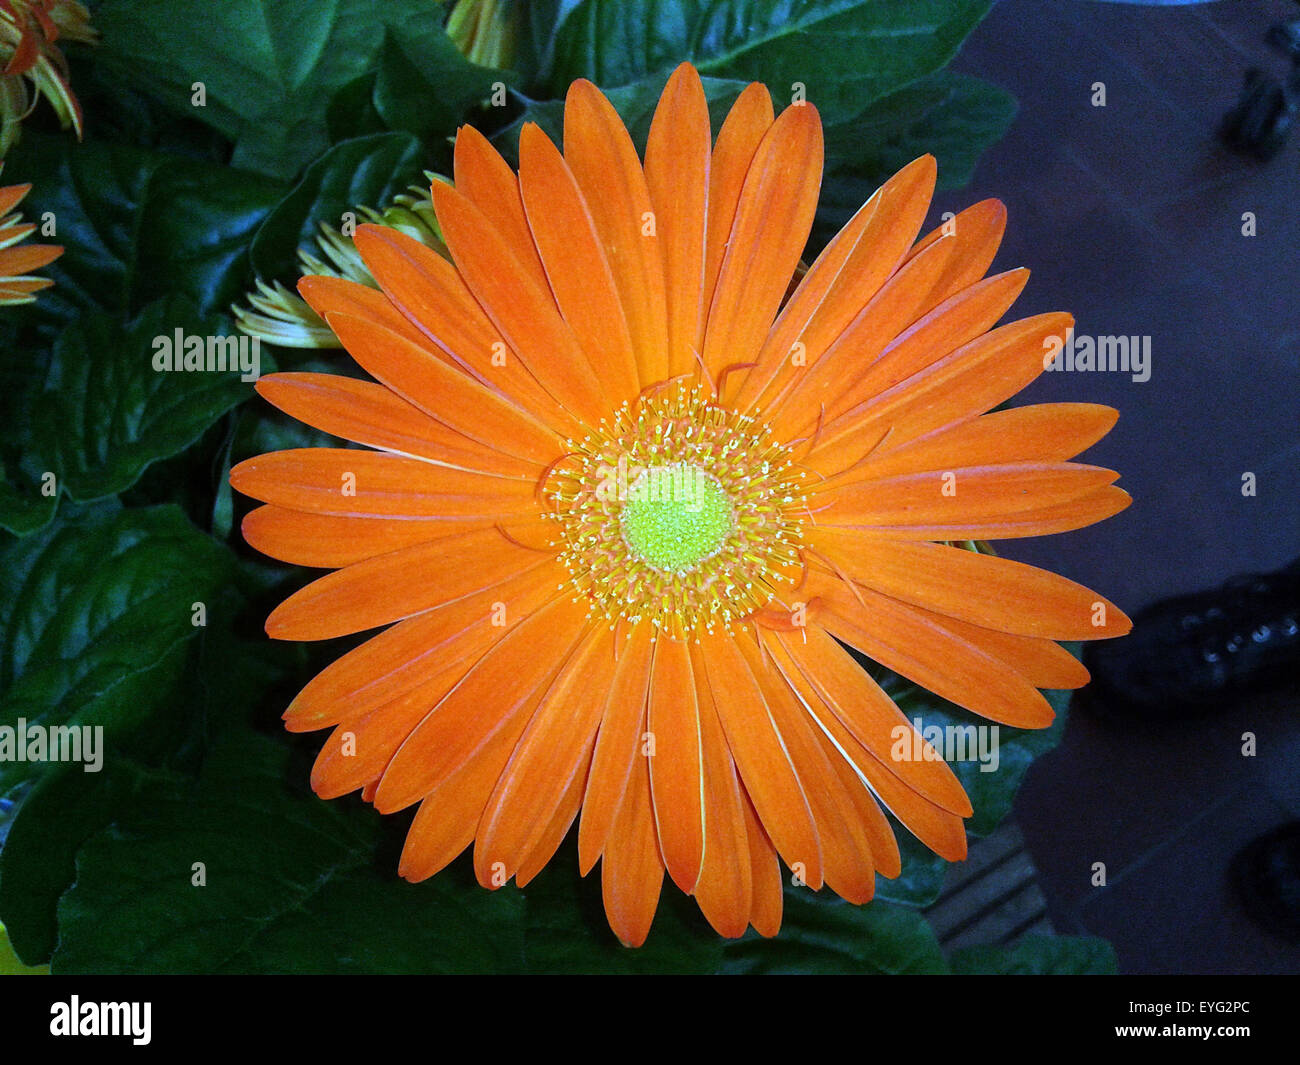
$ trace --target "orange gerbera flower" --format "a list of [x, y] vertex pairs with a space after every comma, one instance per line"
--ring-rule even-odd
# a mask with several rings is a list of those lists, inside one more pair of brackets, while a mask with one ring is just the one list
[[50, 279], [34, 276], [31, 272], [48, 264], [63, 253], [63, 246], [40, 244], [17, 246], [35, 231], [36, 225], [20, 222], [20, 214], [13, 210], [30, 190], [31, 184], [13, 186], [0, 187], [0, 306], [33, 302], [40, 290], [50, 287], [54, 283]]
[[97, 34], [91, 26], [89, 11], [76, 0], [0, 0], [0, 58], [4, 64], [0, 76], [0, 156], [18, 139], [21, 122], [36, 104], [29, 94], [28, 81], [38, 97], [44, 95], [56, 110], [63, 128], [73, 128], [80, 139], [82, 131], [82, 114], [79, 102], [71, 90], [67, 61], [55, 42], [62, 38], [89, 44], [97, 43]]
[[723, 935], [775, 934], [782, 918], [780, 856], [812, 889], [825, 885], [858, 904], [872, 898], [875, 874], [898, 875], [901, 859], [882, 804], [943, 857], [962, 859], [970, 804], [954, 773], [917, 737], [921, 758], [895, 757], [913, 726], [838, 641], [975, 712], [1019, 728], [1046, 726], [1054, 715], [1038, 688], [1077, 688], [1088, 674], [1056, 641], [1121, 635], [1130, 625], [1120, 610], [1070, 580], [953, 543], [1073, 530], [1117, 513], [1129, 502], [1110, 471], [1066, 461], [1108, 432], [1116, 412], [1087, 404], [1053, 404], [987, 413], [1043, 372], [1045, 342], [1070, 328], [1070, 317], [1052, 313], [992, 329], [1025, 284], [1023, 269], [982, 280], [1003, 234], [1003, 206], [985, 201], [915, 244], [934, 187], [935, 160], [917, 159], [870, 198], [785, 298], [814, 218], [822, 165], [822, 125], [810, 103], [774, 115], [767, 90], [749, 86], [712, 142], [706, 97], [695, 69], [683, 64], [666, 84], [642, 162], [613, 107], [590, 82], [575, 82], [566, 100], [564, 154], [533, 124], [521, 131], [519, 176], [469, 127], [456, 139], [454, 187], [435, 183], [432, 200], [453, 262], [392, 229], [361, 226], [355, 242], [381, 291], [335, 278], [305, 277], [299, 289], [378, 384], [321, 374], [274, 374], [258, 384], [268, 401], [314, 426], [377, 450], [294, 449], [240, 463], [231, 484], [265, 503], [243, 523], [250, 544], [282, 561], [336, 569], [290, 597], [266, 622], [273, 638], [314, 641], [391, 625], [315, 677], [284, 715], [291, 731], [334, 728], [311, 778], [323, 798], [359, 790], [384, 813], [418, 804], [399, 869], [411, 881], [433, 875], [471, 844], [481, 884], [526, 883], [546, 864], [578, 814], [581, 871], [600, 861], [607, 918], [625, 944], [644, 941], [666, 872]]

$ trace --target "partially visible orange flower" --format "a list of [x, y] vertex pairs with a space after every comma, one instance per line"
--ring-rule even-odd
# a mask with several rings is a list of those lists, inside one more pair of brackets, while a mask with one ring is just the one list
[[63, 128], [73, 128], [80, 139], [82, 131], [82, 116], [80, 106], [70, 87], [67, 61], [55, 42], [62, 38], [90, 44], [97, 43], [97, 34], [91, 26], [89, 11], [76, 0], [0, 0], [0, 59], [4, 64], [0, 77], [0, 156], [4, 155], [18, 138], [21, 122], [36, 104], [28, 89], [28, 81], [37, 98], [44, 95], [56, 110]]
[[454, 186], [435, 182], [431, 199], [451, 261], [390, 227], [360, 226], [354, 242], [379, 290], [340, 278], [305, 277], [299, 290], [376, 383], [319, 373], [272, 374], [257, 389], [284, 412], [364, 448], [290, 450], [249, 459], [232, 470], [232, 486], [264, 503], [242, 525], [249, 544], [281, 561], [333, 570], [291, 596], [266, 621], [274, 639], [321, 640], [387, 627], [316, 676], [284, 714], [291, 731], [333, 728], [311, 777], [322, 798], [358, 791], [385, 814], [418, 805], [398, 871], [412, 881], [433, 875], [471, 845], [481, 885], [525, 884], [545, 866], [576, 819], [581, 872], [600, 862], [607, 919], [625, 944], [646, 939], [666, 873], [723, 935], [775, 934], [782, 917], [782, 861], [805, 883], [862, 904], [902, 863], [885, 808], [942, 857], [964, 858], [970, 802], [958, 778], [844, 645], [977, 714], [1020, 729], [1046, 727], [1054, 713], [1040, 689], [1079, 688], [1088, 673], [1058, 642], [1123, 635], [1129, 619], [1093, 591], [1044, 570], [958, 545], [1075, 530], [1116, 514], [1130, 502], [1112, 471], [1070, 461], [1111, 429], [1115, 411], [1078, 402], [996, 409], [1045, 371], [1044, 352], [1072, 326], [1068, 314], [1044, 314], [995, 327], [1026, 284], [1024, 269], [984, 278], [1002, 239], [1006, 210], [995, 200], [977, 204], [918, 241], [937, 177], [935, 159], [923, 156], [886, 183], [831, 241], [788, 295], [816, 210], [823, 164], [823, 127], [812, 103], [775, 113], [765, 87], [749, 85], [713, 140], [705, 88], [687, 63], [670, 78], [652, 122], [643, 163], [615, 109], [591, 82], [576, 81], [565, 100], [563, 152], [533, 123], [521, 129], [519, 174], [470, 126], [455, 141]]
[[0, 306], [28, 303], [35, 301], [35, 293], [54, 284], [50, 279], [33, 276], [31, 272], [47, 265], [63, 253], [63, 246], [38, 244], [17, 246], [35, 231], [35, 224], [20, 222], [20, 214], [13, 210], [30, 190], [31, 184], [0, 187]]

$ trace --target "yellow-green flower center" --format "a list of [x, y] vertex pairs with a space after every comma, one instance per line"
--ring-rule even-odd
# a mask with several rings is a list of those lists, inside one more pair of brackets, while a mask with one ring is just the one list
[[679, 383], [625, 404], [582, 441], [569, 441], [569, 453], [550, 470], [542, 488], [557, 526], [556, 548], [576, 590], [591, 601], [593, 615], [632, 625], [646, 623], [679, 638], [740, 622], [766, 607], [780, 586], [795, 584], [801, 574], [800, 533], [806, 513], [801, 469], [794, 463], [789, 449], [771, 440], [769, 430], [749, 416], [717, 406], [713, 396], [701, 387]]
[[733, 530], [733, 506], [729, 497], [717, 480], [701, 468], [684, 462], [645, 469], [630, 487], [620, 516], [623, 536], [632, 552], [656, 569], [666, 573], [680, 573], [688, 571], [717, 552]]

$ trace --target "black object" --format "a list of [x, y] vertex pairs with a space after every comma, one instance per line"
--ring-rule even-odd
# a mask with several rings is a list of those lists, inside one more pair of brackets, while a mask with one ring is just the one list
[[1230, 148], [1265, 161], [1277, 155], [1286, 142], [1294, 122], [1296, 107], [1294, 92], [1256, 67], [1247, 72], [1244, 88], [1237, 104], [1224, 119], [1219, 135]]
[[1292, 821], [1252, 841], [1232, 859], [1229, 872], [1233, 886], [1248, 916], [1266, 930], [1291, 943], [1300, 943], [1300, 821]]
[[1234, 578], [1215, 590], [1163, 600], [1137, 614], [1132, 632], [1127, 637], [1085, 644], [1084, 661], [1093, 676], [1089, 706], [1155, 720], [1167, 720], [1225, 708], [1240, 697], [1288, 684], [1300, 685], [1300, 558], [1278, 572]]

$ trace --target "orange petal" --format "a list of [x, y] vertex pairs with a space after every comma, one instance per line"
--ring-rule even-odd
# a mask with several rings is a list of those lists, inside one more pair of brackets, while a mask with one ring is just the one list
[[[898, 268], [923, 221], [935, 184], [938, 164], [928, 154], [910, 164], [884, 184], [853, 217], [819, 256], [785, 307], [765, 341], [757, 363], [735, 400], [741, 409], [781, 394], [789, 383], [801, 377], [860, 315]], [[792, 358], [796, 343], [801, 344], [799, 363]]]
[[1056, 640], [1109, 638], [1127, 633], [1132, 623], [1117, 607], [1085, 587], [1053, 573], [1015, 561], [933, 543], [913, 543], [856, 537], [841, 530], [819, 529], [809, 537], [813, 548], [853, 579], [894, 598], [986, 628]]
[[791, 439], [852, 407], [858, 400], [863, 375], [904, 327], [915, 319], [924, 296], [946, 264], [953, 248], [950, 241], [942, 241], [897, 272], [817, 361], [791, 379], [786, 392], [770, 400], [768, 419], [779, 439]]
[[712, 303], [720, 270], [730, 239], [743, 186], [757, 149], [775, 120], [769, 91], [763, 84], [756, 82], [747, 86], [739, 95], [720, 130], [711, 159], [707, 213], [707, 240], [702, 297], [705, 316]]
[[265, 502], [295, 510], [358, 517], [501, 520], [542, 517], [535, 496], [535, 484], [525, 479], [512, 479], [449, 467], [401, 455], [359, 449], [305, 448], [270, 453], [243, 461], [230, 470], [230, 483], [236, 490]]
[[256, 508], [245, 516], [241, 527], [244, 538], [255, 549], [273, 558], [296, 565], [335, 569], [394, 550], [465, 531], [462, 525], [449, 526], [431, 521], [396, 521], [301, 512], [269, 505]]
[[464, 125], [457, 134], [454, 151], [454, 186], [479, 209], [509, 247], [513, 257], [539, 288], [546, 291], [546, 275], [531, 236], [516, 175], [488, 140], [472, 126]]
[[932, 309], [984, 277], [998, 251], [1005, 231], [1007, 216], [1005, 205], [999, 200], [989, 199], [973, 205], [949, 219], [918, 242], [909, 254], [910, 259], [946, 235], [954, 238], [958, 246], [946, 270], [938, 280], [926, 301], [926, 310]]
[[7, 215], [30, 191], [33, 186], [29, 182], [0, 188], [0, 216]]
[[955, 635], [1005, 663], [1023, 675], [1028, 682], [1041, 689], [1069, 690], [1079, 688], [1089, 682], [1089, 672], [1077, 658], [1056, 642], [1039, 638], [1022, 636], [979, 627], [957, 619], [935, 614], [914, 606], [913, 610], [922, 616], [933, 619]]
[[742, 787], [742, 803], [751, 865], [752, 903], [749, 923], [762, 937], [771, 938], [779, 932], [783, 910], [783, 887], [780, 867], [775, 848], [763, 827], [748, 794]]
[[680, 64], [669, 79], [657, 107], [648, 138], [645, 156], [645, 174], [653, 205], [664, 266], [668, 317], [669, 377], [689, 374], [696, 368], [703, 343], [706, 307], [703, 292], [711, 147], [711, 130], [707, 99], [697, 71], [688, 63]]
[[772, 663], [759, 659], [759, 648], [755, 645], [746, 654], [752, 671], [764, 694], [764, 699], [801, 781], [816, 824], [821, 845], [824, 880], [839, 896], [857, 904], [868, 902], [874, 893], [874, 868], [869, 842], [851, 796], [814, 735], [818, 730], [799, 699]]
[[566, 97], [564, 121], [564, 154], [590, 209], [616, 283], [637, 356], [642, 387], [665, 380], [669, 369], [665, 277], [654, 210], [643, 169], [627, 130], [611, 104], [591, 82], [579, 79], [571, 85]]
[[509, 401], [404, 337], [354, 316], [334, 312], [325, 318], [347, 349], [368, 372], [440, 422], [487, 447], [494, 447], [547, 466], [562, 453], [562, 446], [553, 432]]
[[481, 820], [484, 807], [500, 775], [505, 756], [498, 750], [487, 750], [441, 781], [422, 799], [409, 831], [399, 864], [399, 875], [412, 882], [422, 880], [440, 871], [472, 844]]
[[636, 396], [640, 390], [635, 351], [610, 267], [586, 202], [560, 152], [537, 125], [530, 123], [524, 125], [520, 139], [520, 182], [529, 222], [558, 307], [600, 380], [603, 391], [615, 405]]
[[814, 105], [803, 103], [787, 108], [764, 136], [755, 153], [743, 185], [708, 316], [703, 355], [704, 364], [714, 376], [728, 365], [755, 361], [785, 295], [808, 238], [816, 208], [822, 170], [823, 140], [820, 120]]
[[609, 408], [576, 337], [560, 315], [549, 287], [540, 286], [524, 271], [508, 245], [474, 204], [449, 186], [438, 184], [433, 188], [433, 200], [443, 237], [466, 284], [512, 351], [553, 398], [580, 419], [594, 426]]
[[553, 817], [583, 768], [589, 763], [600, 719], [615, 672], [612, 632], [603, 625], [594, 627], [563, 666], [516, 745], [485, 808], [476, 841], [474, 861], [477, 878], [483, 887], [497, 887], [516, 874], [520, 864], [543, 839]]
[[1116, 422], [1119, 413], [1112, 408], [1088, 403], [1049, 403], [995, 411], [969, 421], [942, 427], [894, 450], [873, 453], [864, 463], [830, 481], [836, 486], [867, 479], [921, 471], [945, 471], [957, 466], [979, 466], [1031, 461], [1060, 462], [1071, 459], [1106, 435]]
[[[1018, 296], [1028, 277], [1028, 272], [1021, 270], [994, 277], [970, 287], [932, 311], [891, 340], [879, 356], [848, 377], [826, 420], [832, 422], [831, 436], [839, 423], [833, 423], [837, 416], [898, 386], [985, 333], [1005, 312]], [[878, 454], [894, 446], [891, 441]]]
[[357, 229], [355, 245], [391, 303], [438, 351], [494, 392], [498, 393], [563, 435], [572, 435], [580, 425], [538, 382], [496, 329], [451, 263], [430, 248], [394, 229], [364, 224]]
[[[927, 522], [919, 512], [911, 523], [904, 524], [906, 516], [897, 514], [896, 521], [874, 525], [855, 526], [850, 529], [854, 535], [862, 537], [917, 541], [999, 540], [1047, 535], [1076, 530], [1104, 520], [1126, 509], [1132, 500], [1126, 491], [1110, 485], [1075, 499], [1000, 514], [993, 512], [999, 509], [995, 504], [990, 512], [982, 514], [968, 512], [948, 520], [936, 513]], [[826, 527], [850, 528], [827, 520]]]
[[12, 218], [10, 219], [0, 219], [0, 262], [2, 262], [7, 254], [5, 249], [24, 240], [36, 231], [37, 227], [34, 223], [22, 223]]
[[255, 388], [267, 401], [294, 418], [323, 431], [371, 447], [424, 458], [458, 468], [517, 477], [537, 477], [537, 466], [488, 448], [444, 426], [382, 385], [331, 374], [301, 373], [277, 373], [261, 377]]
[[663, 636], [656, 643], [649, 695], [647, 728], [653, 745], [650, 760], [653, 805], [658, 836], [668, 874], [687, 895], [693, 891], [700, 873], [704, 847], [704, 818], [700, 725], [694, 674], [688, 643]]
[[33, 294], [44, 290], [53, 286], [54, 280], [45, 278], [11, 278], [0, 281], [0, 297], [3, 301], [19, 303], [31, 303]]
[[943, 357], [855, 407], [825, 429], [808, 459], [817, 469], [835, 473], [854, 463], [888, 429], [882, 450], [890, 450], [935, 429], [981, 415], [1023, 389], [1043, 372], [1045, 345], [1054, 337], [1065, 336], [1073, 321], [1067, 314], [1051, 313], [1015, 322], [986, 334]]
[[[908, 776], [916, 777], [907, 767], [939, 764], [925, 761], [926, 754], [936, 754], [927, 744], [922, 747], [922, 758], [914, 761], [889, 760], [883, 763], [835, 713], [826, 712], [816, 716], [820, 726], [882, 804], [927, 846], [949, 861], [963, 860], [966, 855], [966, 836], [962, 817], [930, 801], [911, 787], [899, 771], [906, 771]], [[766, 642], [784, 673], [790, 659], [769, 635]], [[809, 689], [796, 670], [795, 674], [786, 674], [807, 704]], [[875, 847], [873, 857], [886, 853]]]
[[[914, 725], [840, 645], [819, 628], [811, 627], [791, 633], [776, 632], [767, 643], [773, 660], [787, 681], [823, 728], [830, 728], [829, 717], [837, 718], [880, 766], [922, 797], [961, 817], [969, 816], [973, 810], [957, 777], [933, 748], [923, 741], [914, 744]], [[917, 746], [924, 753], [921, 759], [897, 759], [893, 754], [904, 739], [908, 752]]]
[[321, 799], [336, 798], [380, 780], [394, 754], [410, 733], [461, 678], [465, 667], [456, 663], [433, 670], [422, 682], [359, 720], [339, 725], [324, 745], [313, 766], [310, 785]]
[[438, 873], [473, 843], [485, 800], [494, 780], [491, 763], [483, 762], [472, 766], [453, 781], [455, 785], [437, 789], [422, 800], [409, 828], [398, 866], [399, 877], [411, 882], [419, 882]]
[[[950, 862], [963, 861], [967, 855], [967, 839], [963, 819], [930, 801], [907, 787], [898, 777], [883, 770], [878, 763], [866, 759], [859, 764], [873, 793], [887, 810], [892, 814], [921, 842], [941, 857]], [[852, 737], [837, 734], [837, 739], [851, 751]]]
[[587, 632], [586, 609], [562, 595], [525, 618], [472, 667], [458, 686], [439, 703], [408, 736], [388, 766], [375, 796], [375, 807], [383, 813], [395, 812], [417, 801], [482, 757], [492, 759], [498, 774], [483, 797], [484, 804], [549, 684]]
[[940, 619], [863, 587], [852, 592], [837, 577], [816, 582], [817, 593], [823, 600], [825, 609], [818, 611], [818, 624], [882, 665], [946, 699], [994, 721], [1020, 728], [1041, 728], [1050, 725], [1056, 715], [1041, 693], [1013, 668], [943, 626]]
[[645, 725], [653, 649], [648, 626], [634, 626], [620, 653], [620, 660], [607, 700], [599, 731], [583, 804], [579, 835], [580, 871], [585, 877], [602, 853], [640, 749]]
[[643, 944], [650, 930], [660, 895], [664, 871], [654, 827], [648, 759], [636, 759], [611, 832], [603, 853], [601, 871], [604, 906], [611, 929], [625, 946], [637, 947]]
[[319, 578], [285, 600], [267, 619], [266, 630], [273, 638], [291, 640], [328, 639], [373, 628], [429, 610], [498, 584], [536, 565], [544, 556], [508, 541], [498, 530], [471, 531], [403, 549], [362, 561]]
[[823, 883], [821, 843], [807, 797], [788, 751], [757, 682], [731, 633], [702, 636], [702, 657], [728, 743], [746, 789], [763, 824], [787, 866], [801, 870], [804, 882], [816, 891]]
[[815, 320], [829, 325], [821, 348], [815, 349], [812, 359], [820, 357], [821, 351], [861, 309], [861, 305], [842, 309], [849, 316], [842, 320], [834, 312], [834, 304], [822, 313], [835, 282], [860, 244], [864, 230], [869, 226], [879, 206], [879, 194], [867, 201], [822, 250], [786, 302], [772, 327], [752, 367], [747, 372], [728, 376], [722, 394], [727, 405], [743, 410], [752, 406], [770, 386], [778, 395], [794, 375], [802, 372], [808, 360], [808, 341], [817, 337], [810, 327]]
[[300, 295], [319, 316], [326, 319], [335, 313], [353, 316], [395, 333], [426, 351], [444, 355], [423, 332], [402, 315], [385, 294], [361, 283], [338, 277], [319, 275], [307, 275], [300, 279], [297, 287]]
[[1120, 476], [1112, 470], [1076, 463], [1026, 461], [992, 465], [956, 465], [945, 470], [902, 473], [857, 482], [815, 494], [814, 511], [818, 525], [851, 527], [898, 526], [942, 527], [988, 523], [1027, 512], [1067, 504], [1100, 491]]
[[[18, 30], [16, 43], [11, 43], [7, 38], [6, 45], [13, 48], [3, 71], [4, 77], [10, 78], [28, 73], [42, 57], [42, 39], [35, 27], [29, 26]], [[6, 3], [6, 26], [9, 31], [15, 28], [14, 23], [26, 13], [21, 9], [12, 15], [13, 7]], [[24, 87], [22, 99], [25, 99], [26, 91]]]
[[15, 278], [47, 265], [61, 255], [64, 250], [63, 246], [32, 244], [0, 250], [0, 274]]
[[[450, 772], [441, 777], [421, 802], [409, 832], [399, 868], [399, 874], [408, 880], [417, 881], [437, 873], [463, 851], [474, 838], [482, 821], [483, 811], [509, 757], [512, 739], [518, 733], [507, 728]], [[543, 865], [553, 851], [544, 851], [556, 834], [556, 821], [562, 822], [558, 832], [562, 836], [573, 814], [558, 808], [551, 823], [545, 825], [536, 850]], [[526, 881], [535, 873], [534, 856], [530, 853], [518, 875]]]
[[707, 921], [721, 935], [735, 939], [745, 933], [752, 907], [752, 890], [750, 856], [739, 781], [702, 663], [695, 662], [695, 674], [699, 714], [700, 748], [703, 808], [706, 812], [703, 859], [694, 894]]
[[876, 870], [888, 878], [896, 878], [901, 872], [901, 856], [894, 832], [866, 782], [859, 775], [853, 764], [835, 744], [834, 740], [819, 726], [812, 730], [826, 757], [853, 805], [857, 820], [866, 838], [869, 851]]
[[554, 597], [565, 571], [552, 562], [544, 562], [516, 577], [457, 602], [398, 623], [335, 660], [305, 686], [283, 715], [288, 731], [298, 732], [357, 722], [447, 668], [459, 663], [472, 664], [495, 642]]
[[593, 751], [590, 743], [583, 753], [583, 759], [553, 811], [548, 822], [541, 828], [532, 847], [519, 864], [515, 877], [517, 887], [522, 888], [534, 879], [551, 860], [567, 835], [580, 810]]

